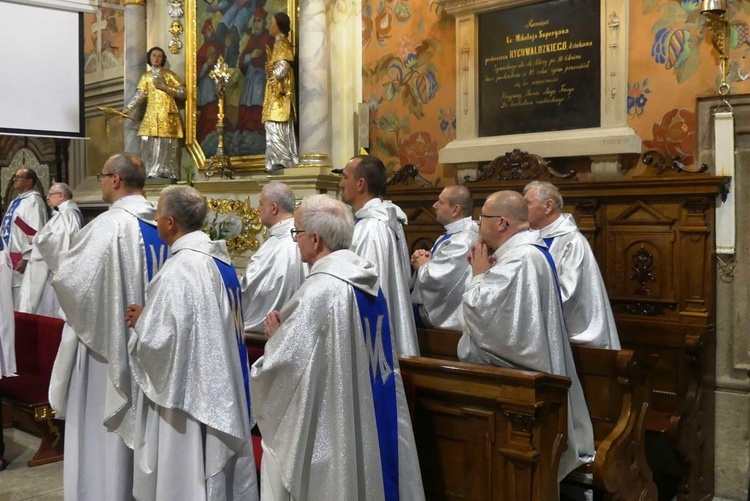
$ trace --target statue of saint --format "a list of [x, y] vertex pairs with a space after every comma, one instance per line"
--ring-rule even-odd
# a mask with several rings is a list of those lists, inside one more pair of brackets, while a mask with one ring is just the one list
[[294, 59], [292, 47], [287, 37], [290, 31], [290, 17], [284, 13], [275, 13], [271, 19], [269, 26], [269, 34], [275, 38], [273, 50], [267, 47], [268, 59], [266, 66], [267, 79], [266, 84], [262, 120], [265, 126], [266, 136], [266, 170], [270, 172], [280, 169], [292, 167], [299, 163], [293, 123], [296, 113], [295, 106], [295, 83], [291, 64]]
[[164, 68], [167, 59], [163, 49], [154, 46], [147, 52], [147, 61], [151, 69], [142, 75], [137, 86], [137, 91], [123, 111], [127, 116], [146, 100], [146, 110], [138, 132], [141, 139], [141, 157], [145, 166], [148, 178], [178, 178], [179, 166], [180, 139], [184, 137], [181, 118], [175, 99], [185, 100], [186, 94], [185, 86], [176, 74]]

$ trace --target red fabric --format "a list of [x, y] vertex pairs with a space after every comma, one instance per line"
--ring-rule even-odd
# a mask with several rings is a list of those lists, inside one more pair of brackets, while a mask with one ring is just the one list
[[262, 454], [262, 449], [261, 442], [262, 440], [260, 435], [252, 434], [252, 441], [254, 458], [257, 470], [260, 471], [261, 466]]
[[263, 349], [247, 346], [248, 361], [251, 366], [260, 358], [265, 354]]
[[45, 404], [48, 400], [48, 390], [52, 369], [61, 339], [64, 322], [60, 319], [15, 312], [15, 342], [17, 371], [18, 377], [0, 379], [0, 395], [7, 396], [29, 405]]

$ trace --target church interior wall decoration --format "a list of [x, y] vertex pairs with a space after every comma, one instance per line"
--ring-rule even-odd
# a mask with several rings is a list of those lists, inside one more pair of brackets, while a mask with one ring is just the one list
[[273, 13], [286, 12], [291, 18], [291, 42], [297, 50], [297, 0], [185, 0], [185, 26], [186, 68], [194, 70], [186, 70], [186, 147], [199, 169], [204, 168], [207, 159], [215, 154], [218, 144], [216, 128], [218, 109], [216, 85], [208, 75], [220, 55], [229, 67], [234, 69], [234, 78], [227, 84], [224, 126], [224, 150], [236, 170], [263, 168], [266, 142], [264, 126], [261, 120], [266, 78], [267, 48], [272, 48], [273, 39], [267, 30]]

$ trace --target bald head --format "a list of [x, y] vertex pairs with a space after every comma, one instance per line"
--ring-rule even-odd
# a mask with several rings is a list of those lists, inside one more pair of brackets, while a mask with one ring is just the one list
[[480, 238], [491, 248], [496, 250], [506, 241], [519, 232], [528, 230], [528, 212], [525, 200], [519, 193], [512, 191], [502, 191], [494, 193], [488, 197], [482, 209], [480, 224]]
[[526, 203], [523, 197], [518, 193], [514, 191], [500, 191], [492, 194], [487, 199], [484, 207], [489, 210], [492, 214], [498, 214], [504, 216], [511, 224], [516, 223], [524, 223], [528, 222], [528, 211]]
[[449, 203], [452, 206], [460, 206], [462, 217], [468, 217], [472, 215], [473, 207], [473, 203], [470, 191], [465, 186], [459, 185], [453, 185], [445, 188]]

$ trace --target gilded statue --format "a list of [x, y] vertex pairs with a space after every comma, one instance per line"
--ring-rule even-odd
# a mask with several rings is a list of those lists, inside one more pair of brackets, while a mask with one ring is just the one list
[[266, 64], [266, 71], [267, 75], [262, 120], [265, 126], [266, 138], [266, 170], [270, 172], [280, 169], [292, 167], [299, 163], [293, 122], [296, 115], [294, 74], [291, 66], [294, 60], [293, 49], [288, 37], [290, 30], [290, 17], [281, 11], [272, 16], [269, 27], [269, 34], [275, 38], [272, 50], [267, 46], [268, 60]]
[[141, 142], [141, 156], [145, 166], [148, 178], [165, 178], [178, 179], [180, 140], [183, 136], [183, 127], [176, 99], [184, 100], [187, 96], [184, 84], [176, 74], [164, 67], [167, 59], [164, 51], [158, 47], [152, 47], [147, 54], [147, 61], [151, 69], [141, 76], [136, 92], [122, 112], [127, 115], [146, 101], [146, 110], [138, 132]]

